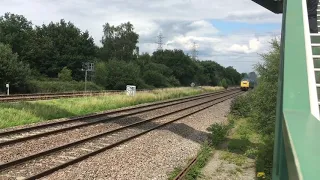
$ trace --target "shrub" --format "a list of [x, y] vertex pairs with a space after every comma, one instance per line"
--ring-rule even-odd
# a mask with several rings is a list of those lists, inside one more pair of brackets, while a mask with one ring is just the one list
[[231, 114], [237, 117], [245, 117], [249, 116], [249, 115], [251, 111], [251, 107], [250, 104], [252, 95], [248, 94], [246, 95], [239, 96], [233, 99], [231, 103]]
[[259, 149], [257, 154], [256, 167], [256, 172], [264, 172], [266, 177], [264, 178], [267, 179], [271, 179], [273, 162], [273, 153], [274, 141], [274, 137], [272, 136], [267, 136], [264, 138], [264, 142], [263, 144]]
[[72, 81], [72, 71], [66, 67], [65, 67], [60, 71], [62, 72], [58, 73], [58, 77], [60, 81]]
[[213, 124], [207, 129], [207, 130], [211, 132], [210, 137], [211, 142], [214, 146], [218, 146], [221, 142], [223, 142], [228, 132], [229, 128], [229, 126], [223, 124], [217, 123]]
[[271, 41], [272, 48], [270, 52], [262, 55], [263, 62], [257, 65], [256, 69], [259, 75], [259, 85], [252, 91], [247, 95], [236, 98], [232, 103], [231, 108], [231, 112], [235, 115], [244, 117], [248, 117], [250, 123], [255, 129], [256, 133], [260, 133], [264, 135], [263, 143], [258, 149], [256, 164], [256, 172], [264, 172], [266, 176], [266, 179], [271, 179], [272, 164], [273, 158], [273, 150], [274, 132], [276, 116], [277, 89], [278, 83], [280, 56], [280, 43], [276, 40]]
[[221, 82], [221, 86], [225, 88], [226, 90], [228, 88], [228, 84], [226, 79], [222, 79]]
[[8, 83], [10, 84], [10, 89], [12, 92], [23, 91], [25, 87], [27, 79], [31, 72], [29, 66], [25, 64], [21, 61], [18, 58], [18, 54], [12, 52], [11, 48], [9, 45], [5, 45], [1, 43], [0, 44], [0, 91], [5, 91], [6, 89], [5, 84]]
[[[73, 81], [69, 82], [55, 81], [54, 80], [48, 81], [42, 81], [32, 80], [28, 82], [28, 88], [29, 92], [34, 93], [48, 93], [65, 92], [80, 91], [84, 91], [85, 86], [85, 82], [81, 82]], [[103, 90], [103, 88], [91, 82], [87, 82], [87, 90], [90, 91], [98, 91]]]
[[178, 79], [177, 80], [174, 76], [170, 76], [168, 79], [169, 84], [172, 86], [176, 87], [181, 85]]
[[167, 87], [169, 86], [167, 78], [163, 75], [156, 71], [153, 71], [149, 70], [145, 72], [143, 76], [143, 80], [149, 85], [156, 87]]
[[134, 85], [138, 87], [136, 88], [144, 88], [145, 84], [141, 78], [140, 77], [140, 67], [136, 64], [132, 62], [129, 63], [124, 61], [118, 60], [111, 60], [107, 62], [108, 63], [102, 62], [98, 63], [95, 72], [95, 76], [94, 80], [97, 84], [102, 86], [106, 88], [107, 89], [122, 89], [127, 85]]

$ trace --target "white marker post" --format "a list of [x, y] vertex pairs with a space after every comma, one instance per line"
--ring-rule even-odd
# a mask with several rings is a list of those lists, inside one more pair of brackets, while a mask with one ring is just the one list
[[128, 96], [135, 96], [136, 92], [136, 86], [128, 85], [126, 87], [126, 91]]
[[6, 84], [7, 91], [7, 95], [9, 95], [9, 84]]

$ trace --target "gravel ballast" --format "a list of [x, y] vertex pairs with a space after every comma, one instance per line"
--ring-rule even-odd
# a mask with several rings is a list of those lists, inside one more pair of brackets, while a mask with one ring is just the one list
[[187, 165], [187, 161], [196, 155], [203, 141], [206, 140], [208, 133], [205, 129], [215, 122], [226, 122], [231, 100], [227, 100], [198, 113], [159, 129], [148, 133], [138, 138], [112, 149], [106, 151], [95, 156], [56, 172], [42, 179], [131, 179], [155, 179], [159, 180], [168, 178], [168, 174], [173, 171], [175, 167], [183, 166]]
[[104, 131], [113, 129], [121, 127], [123, 125], [135, 122], [144, 120], [163, 114], [187, 107], [198, 103], [207, 101], [214, 98], [210, 97], [212, 98], [207, 98], [190, 102], [187, 102], [183, 104], [173, 106], [155, 110], [132, 116], [109, 122], [104, 124], [105, 123], [98, 124], [91, 126], [73, 130], [49, 136], [38, 139], [30, 140], [26, 142], [23, 142], [7, 146], [0, 148], [0, 152], [2, 155], [0, 158], [1, 163], [24, 157], [29, 155], [55, 147], [78, 140], [80, 139], [98, 134]]

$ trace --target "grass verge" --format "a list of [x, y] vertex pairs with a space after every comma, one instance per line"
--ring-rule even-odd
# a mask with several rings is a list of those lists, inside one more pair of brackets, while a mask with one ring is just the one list
[[[263, 139], [263, 136], [259, 135], [250, 122], [247, 118], [237, 118], [231, 115], [228, 116], [229, 124], [224, 124], [216, 123], [210, 126], [207, 130], [211, 132], [209, 136], [210, 144], [204, 144], [199, 153], [200, 158], [199, 158], [197, 163], [190, 168], [187, 175], [183, 178], [186, 180], [196, 179], [204, 176], [200, 173], [212, 156], [214, 151], [219, 149], [219, 159], [224, 162], [235, 165], [235, 168], [226, 171], [222, 169], [216, 169], [217, 173], [228, 173], [230, 177], [238, 177], [238, 174], [241, 174], [245, 172], [250, 162], [247, 162], [250, 158], [251, 164], [254, 160], [256, 163], [256, 172], [262, 177], [258, 177], [258, 179], [269, 179], [264, 174], [262, 165], [264, 164], [263, 159], [266, 146]], [[182, 167], [178, 167], [169, 175], [169, 179], [173, 179], [175, 177], [180, 173], [183, 168]]]
[[259, 168], [264, 164], [263, 160], [264, 156], [264, 153], [267, 148], [268, 144], [265, 143], [263, 136], [259, 134], [252, 124], [249, 118], [237, 118], [229, 115], [229, 119], [231, 119], [235, 122], [234, 127], [228, 138], [227, 146], [221, 150], [223, 151], [221, 158], [229, 163], [237, 165], [240, 169], [246, 164], [248, 159], [251, 159], [255, 161], [256, 168], [256, 172], [260, 177], [257, 179], [270, 179], [270, 177], [266, 177], [263, 168]]
[[59, 99], [40, 101], [5, 103], [0, 103], [0, 128], [4, 128], [33, 123], [54, 119], [81, 115], [113, 109], [125, 107], [145, 103], [158, 101], [182, 97], [200, 94], [202, 93], [222, 90], [222, 87], [211, 87], [193, 88], [171, 88], [158, 90], [154, 90], [150, 92], [137, 92], [136, 96], [130, 97], [124, 94], [120, 94], [108, 96], [82, 97], [76, 98]]

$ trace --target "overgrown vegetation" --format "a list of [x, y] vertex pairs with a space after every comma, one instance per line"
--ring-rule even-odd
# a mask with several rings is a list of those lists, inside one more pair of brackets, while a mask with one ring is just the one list
[[[236, 121], [242, 122], [245, 117], [245, 125], [240, 126], [239, 133], [239, 141], [230, 142], [229, 147], [232, 151], [239, 151], [248, 157], [252, 157], [256, 159], [256, 172], [264, 172], [266, 180], [271, 178], [273, 155], [274, 129], [275, 128], [277, 93], [280, 57], [280, 45], [278, 40], [274, 40], [271, 42], [272, 48], [270, 52], [262, 55], [263, 63], [257, 65], [256, 69], [260, 76], [259, 81], [259, 85], [252, 91], [245, 95], [239, 97], [234, 100], [231, 107], [231, 113], [236, 117]], [[256, 139], [252, 139], [252, 135], [253, 133]], [[258, 141], [258, 145], [251, 144]], [[261, 136], [257, 136], [258, 133]]]
[[223, 159], [240, 166], [244, 164], [247, 158], [251, 158], [252, 159], [256, 158], [258, 154], [258, 150], [261, 145], [260, 143], [262, 136], [259, 135], [254, 129], [252, 125], [248, 121], [248, 119], [244, 118], [237, 118], [233, 116], [230, 116], [229, 119], [235, 119], [235, 123], [233, 131], [229, 138], [230, 138], [227, 144], [227, 150], [222, 157]]
[[[262, 55], [263, 63], [257, 65], [256, 69], [260, 76], [259, 80], [259, 84], [254, 90], [247, 93], [234, 99], [231, 104], [231, 112], [228, 118], [229, 122], [228, 124], [215, 123], [208, 128], [211, 143], [214, 147], [222, 150], [222, 154], [221, 159], [233, 164], [238, 165], [236, 169], [230, 173], [242, 172], [241, 166], [245, 164], [248, 158], [254, 159], [256, 164], [256, 173], [258, 179], [271, 179], [273, 155], [274, 129], [275, 125], [276, 107], [277, 84], [278, 80], [278, 71], [280, 59], [280, 48], [279, 41], [275, 40], [271, 42], [272, 48], [270, 52]], [[219, 147], [219, 145], [224, 144], [225, 141], [227, 147]], [[200, 174], [196, 174], [191, 178], [195, 179]], [[216, 171], [222, 171], [219, 167]], [[246, 73], [241, 76], [247, 77]]]
[[26, 102], [6, 103], [0, 103], [0, 128], [3, 128], [49, 120], [59, 118], [69, 117], [113, 109], [135, 105], [144, 103], [157, 101], [199, 94], [206, 92], [211, 92], [221, 90], [221, 88], [206, 87], [204, 88], [175, 88], [159, 89], [148, 92], [139, 92], [133, 97], [128, 96], [123, 93], [123, 94], [108, 96], [99, 96], [83, 98], [75, 98], [59, 99], [43, 101]]
[[221, 82], [221, 86], [225, 88], [226, 90], [228, 88], [228, 84], [226, 79], [222, 79]]
[[211, 142], [212, 145], [216, 147], [224, 141], [229, 131], [231, 126], [230, 125], [226, 125], [221, 123], [216, 123], [212, 125], [207, 129], [210, 133], [209, 138]]
[[176, 176], [180, 175], [179, 174], [183, 169], [180, 167], [176, 167], [176, 169], [175, 167], [173, 171], [169, 173], [168, 178], [168, 180], [173, 180]]
[[[32, 80], [28, 81], [29, 87], [28, 85], [28, 89], [30, 92], [39, 93], [50, 93], [63, 92], [80, 91], [84, 91], [85, 83], [84, 81], [61, 81], [53, 79], [49, 79], [51, 80], [44, 81]], [[86, 87], [87, 85], [87, 91], [99, 91], [104, 89], [103, 87], [99, 86], [92, 82], [87, 82]]]
[[5, 45], [0, 42], [0, 82], [3, 86], [0, 86], [0, 91], [5, 89], [5, 84], [10, 83], [11, 89], [19, 91], [20, 90], [25, 90], [26, 83], [27, 79], [27, 77], [30, 73], [30, 70], [28, 65], [19, 60], [17, 53], [13, 53], [9, 45]]
[[[144, 53], [140, 53], [138, 45], [139, 40], [139, 36], [134, 30], [134, 26], [129, 22], [123, 23], [117, 26], [106, 23], [100, 28], [103, 30], [102, 47], [98, 47], [94, 42], [88, 31], [82, 31], [72, 23], [62, 19], [58, 22], [53, 22], [39, 26], [35, 26], [25, 16], [9, 13], [5, 13], [0, 19], [0, 56], [1, 54], [0, 72], [6, 72], [6, 74], [0, 74], [0, 91], [5, 91], [5, 83], [10, 82], [11, 86], [11, 92], [54, 92], [61, 91], [75, 87], [71, 90], [79, 90], [78, 86], [83, 85], [81, 90], [84, 90], [84, 84], [72, 85], [67, 88], [51, 86], [47, 86], [47, 82], [58, 81], [63, 84], [54, 84], [61, 86], [70, 83], [74, 84], [85, 79], [85, 74], [84, 70], [88, 68], [87, 63], [94, 63], [94, 71], [88, 71], [88, 81], [95, 84], [104, 89], [115, 89], [124, 90], [126, 85], [136, 85], [138, 89], [166, 87], [188, 86], [192, 83], [203, 86], [204, 85], [217, 86], [223, 78], [224, 88], [228, 85], [239, 85], [241, 78], [241, 74], [232, 67], [223, 67], [219, 64], [213, 61], [195, 61], [181, 50], [159, 50], [150, 54]], [[35, 80], [37, 87], [33, 87]], [[13, 66], [6, 66], [11, 63]], [[44, 90], [40, 87], [46, 87]], [[90, 87], [97, 87], [93, 85]]]

